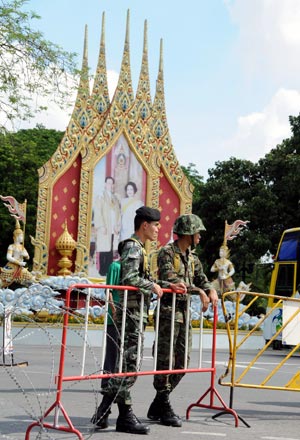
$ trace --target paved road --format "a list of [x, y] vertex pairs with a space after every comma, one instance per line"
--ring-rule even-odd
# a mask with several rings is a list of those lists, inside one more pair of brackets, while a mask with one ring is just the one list
[[[240, 417], [239, 426], [235, 427], [234, 418], [230, 415], [225, 415], [212, 419], [219, 411], [209, 409], [197, 408], [192, 409], [189, 420], [184, 420], [182, 428], [172, 428], [149, 422], [151, 431], [147, 438], [157, 439], [188, 440], [195, 438], [199, 439], [258, 440], [300, 440], [300, 416], [299, 393], [290, 391], [260, 390], [245, 388], [234, 388], [233, 407]], [[26, 430], [30, 423], [36, 420], [55, 402], [56, 396], [55, 377], [58, 371], [59, 347], [55, 345], [43, 346], [19, 346], [15, 350], [15, 362], [28, 361], [28, 367], [0, 367], [0, 437], [7, 440], [24, 439]], [[117, 415], [117, 408], [114, 404], [111, 416], [111, 425], [107, 430], [95, 433], [89, 420], [97, 404], [98, 390], [98, 381], [65, 382], [62, 396], [62, 403], [74, 426], [82, 432], [85, 438], [128, 439], [130, 434], [115, 433], [114, 426]], [[171, 401], [176, 412], [185, 417], [186, 409], [190, 404], [197, 401], [210, 386], [210, 373], [192, 373], [186, 375], [172, 396]], [[145, 415], [154, 395], [151, 376], [139, 377], [133, 389], [134, 411], [141, 420], [146, 421]], [[267, 374], [268, 370], [282, 359], [284, 353], [269, 350], [251, 370], [253, 377], [261, 373]], [[81, 350], [77, 347], [73, 347], [68, 351], [65, 374], [70, 375], [80, 374]], [[285, 382], [300, 369], [300, 356], [297, 354], [289, 359], [280, 375]], [[77, 438], [76, 436], [52, 430], [42, 433], [37, 429], [33, 429], [30, 434], [30, 439], [40, 439]], [[97, 369], [97, 349], [88, 349], [86, 373], [91, 373]], [[228, 355], [226, 351], [217, 350], [217, 378], [224, 373]], [[239, 359], [236, 369], [242, 369], [253, 356], [253, 352], [245, 351]], [[230, 388], [216, 384], [216, 388], [225, 402], [229, 403]], [[147, 348], [143, 363], [145, 369], [151, 370], [152, 360]], [[205, 350], [203, 354], [203, 367], [210, 366], [210, 350]], [[193, 355], [192, 363], [196, 361]]]

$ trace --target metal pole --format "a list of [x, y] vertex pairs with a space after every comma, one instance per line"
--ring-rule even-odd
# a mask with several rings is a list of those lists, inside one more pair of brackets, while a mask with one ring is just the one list
[[86, 299], [85, 321], [84, 322], [84, 340], [83, 347], [82, 362], [82, 366], [81, 375], [84, 375], [84, 368], [86, 356], [87, 335], [88, 331], [88, 327], [89, 309], [90, 297], [91, 293], [91, 289], [88, 289], [88, 293]]

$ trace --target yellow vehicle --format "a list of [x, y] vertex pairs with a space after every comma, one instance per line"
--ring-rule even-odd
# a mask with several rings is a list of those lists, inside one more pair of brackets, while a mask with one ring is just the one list
[[[298, 292], [298, 287], [300, 283], [300, 227], [285, 230], [282, 235], [277, 251], [274, 262], [274, 267], [272, 273], [269, 292], [270, 293], [270, 297], [268, 301], [267, 311], [271, 309], [277, 301], [272, 295], [275, 295], [289, 297], [294, 297]], [[265, 340], [268, 341], [275, 333], [277, 328], [282, 325], [282, 308], [278, 306], [272, 313], [268, 319], [266, 319], [263, 332]], [[279, 348], [282, 341], [278, 340], [274, 341], [273, 348]]]

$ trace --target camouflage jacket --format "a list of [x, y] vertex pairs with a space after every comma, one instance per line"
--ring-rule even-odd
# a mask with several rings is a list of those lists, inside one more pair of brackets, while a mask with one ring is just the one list
[[[146, 252], [143, 244], [136, 235], [132, 235], [132, 239], [125, 240], [120, 243], [118, 249], [121, 259], [121, 276], [120, 285], [137, 287], [139, 291], [128, 291], [127, 307], [133, 309], [138, 309], [140, 304], [141, 293], [144, 294], [145, 305], [148, 309], [150, 302], [152, 289], [153, 289], [154, 282], [151, 278], [149, 268]], [[123, 303], [123, 290], [120, 294], [120, 299]]]
[[[211, 288], [211, 286], [205, 274], [201, 263], [197, 255], [188, 249], [185, 255], [180, 251], [177, 240], [172, 243], [168, 244], [160, 249], [158, 256], [158, 275], [161, 280], [168, 281], [173, 283], [182, 282], [186, 284], [188, 292], [189, 293], [193, 294], [193, 288], [198, 287], [207, 290]], [[162, 298], [162, 303], [171, 302], [171, 294], [165, 293]], [[177, 300], [185, 301], [187, 297], [183, 294], [177, 294]]]

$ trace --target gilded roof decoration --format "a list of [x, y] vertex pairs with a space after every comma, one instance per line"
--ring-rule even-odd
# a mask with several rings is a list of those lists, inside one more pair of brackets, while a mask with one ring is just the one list
[[[62, 141], [53, 155], [39, 170], [39, 192], [36, 237], [36, 249], [34, 263], [39, 270], [43, 269], [53, 275], [57, 269], [53, 266], [56, 249], [52, 249], [54, 237], [59, 237], [63, 231], [62, 226], [68, 222], [69, 232], [77, 244], [73, 265], [73, 270], [77, 273], [87, 273], [88, 269], [91, 238], [92, 211], [95, 170], [99, 163], [112, 152], [121, 138], [126, 142], [146, 175], [145, 187], [146, 191], [145, 203], [162, 210], [173, 204], [173, 209], [168, 212], [167, 226], [158, 242], [151, 245], [151, 250], [162, 244], [163, 237], [170, 237], [172, 220], [179, 214], [191, 212], [193, 188], [182, 171], [172, 145], [166, 116], [164, 88], [162, 40], [160, 44], [159, 64], [154, 101], [151, 100], [148, 57], [147, 20], [144, 24], [143, 49], [140, 73], [136, 94], [133, 90], [130, 61], [129, 20], [129, 10], [127, 14], [124, 48], [117, 87], [110, 101], [108, 88], [105, 47], [105, 16], [103, 12], [99, 54], [92, 92], [89, 88], [88, 53], [88, 37], [87, 26], [85, 29], [82, 66], [74, 109]], [[72, 188], [72, 198], [64, 197], [64, 211], [55, 197], [71, 182], [77, 182], [78, 189]], [[48, 249], [48, 262], [42, 249]]]

